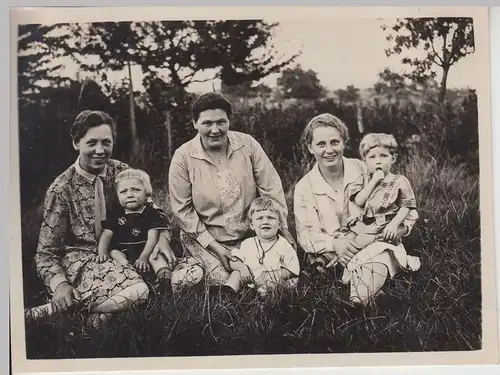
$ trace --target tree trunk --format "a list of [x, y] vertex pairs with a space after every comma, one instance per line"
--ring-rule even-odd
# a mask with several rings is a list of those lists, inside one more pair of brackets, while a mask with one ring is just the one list
[[135, 157], [136, 155], [138, 138], [137, 140], [137, 131], [136, 127], [135, 110], [132, 79], [131, 66], [130, 61], [127, 62], [128, 67], [129, 83], [129, 112], [130, 123], [129, 121], [130, 129], [130, 153], [131, 157]]
[[171, 119], [171, 115], [170, 110], [166, 110], [168, 111], [165, 111], [165, 125], [167, 133], [167, 142], [168, 152], [169, 164], [171, 160], [173, 153], [173, 143], [172, 136]]
[[443, 103], [445, 99], [446, 95], [447, 87], [446, 88], [447, 82], [447, 78], [449, 71], [450, 67], [449, 66], [445, 66], [444, 68], [443, 66], [443, 74], [440, 87], [439, 95], [438, 99], [439, 103]]
[[364, 133], [363, 115], [362, 112], [362, 104], [360, 99], [356, 104], [357, 116], [357, 122], [359, 134], [363, 135]]

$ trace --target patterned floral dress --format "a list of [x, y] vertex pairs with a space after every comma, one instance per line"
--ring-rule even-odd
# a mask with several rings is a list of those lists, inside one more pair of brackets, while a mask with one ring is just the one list
[[98, 305], [128, 287], [143, 281], [131, 265], [122, 265], [111, 259], [99, 264], [93, 261], [97, 251], [98, 240], [95, 234], [95, 178], [102, 178], [107, 212], [117, 204], [114, 189], [114, 180], [116, 175], [123, 170], [128, 169], [129, 165], [110, 159], [104, 171], [98, 177], [82, 170], [78, 161], [55, 179], [46, 193], [43, 218], [35, 260], [38, 274], [53, 294], [60, 282], [68, 281], [81, 294], [81, 308], [91, 308]]

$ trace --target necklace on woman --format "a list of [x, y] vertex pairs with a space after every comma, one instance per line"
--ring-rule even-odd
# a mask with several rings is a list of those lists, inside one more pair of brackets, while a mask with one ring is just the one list
[[254, 239], [256, 246], [258, 250], [262, 255], [259, 254], [259, 264], [263, 265], [265, 254], [271, 250], [275, 245], [278, 242], [279, 238], [277, 237], [273, 244], [266, 250], [264, 250], [262, 245], [260, 241], [261, 240], [256, 237], [254, 237]]

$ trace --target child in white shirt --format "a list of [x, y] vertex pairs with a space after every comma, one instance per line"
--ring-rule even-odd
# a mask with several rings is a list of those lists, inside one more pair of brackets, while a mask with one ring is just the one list
[[288, 241], [278, 234], [281, 224], [279, 206], [273, 199], [266, 197], [260, 197], [253, 201], [248, 212], [248, 216], [251, 222], [250, 227], [255, 232], [256, 236], [243, 241], [239, 249], [232, 252], [232, 256], [238, 260], [230, 262], [230, 266], [233, 271], [225, 285], [234, 291], [238, 291], [243, 285], [247, 284], [251, 287], [256, 287], [260, 295], [264, 295], [278, 285], [292, 286], [296, 284], [300, 269], [297, 253]]

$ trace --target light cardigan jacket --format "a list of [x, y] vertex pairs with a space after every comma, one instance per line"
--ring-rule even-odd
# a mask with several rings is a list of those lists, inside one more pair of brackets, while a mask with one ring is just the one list
[[[195, 239], [205, 248], [214, 240], [222, 242], [239, 240], [243, 238], [246, 230], [228, 230], [224, 223], [223, 213], [221, 208], [222, 204], [216, 184], [217, 174], [217, 168], [202, 146], [201, 137], [198, 135], [175, 151], [171, 163], [169, 173], [169, 192], [172, 211], [178, 220], [181, 230]], [[258, 142], [250, 135], [229, 130], [228, 135], [229, 143], [228, 166], [238, 182], [241, 190], [241, 199], [236, 203], [245, 215], [252, 201], [259, 196], [265, 196], [275, 199], [279, 204], [282, 217], [283, 227], [287, 227], [287, 216], [288, 212], [281, 180], [270, 160]]]
[[321, 174], [317, 163], [295, 186], [294, 197], [294, 211], [297, 234], [297, 240], [306, 253], [319, 254], [333, 250], [332, 242], [339, 234], [338, 230], [346, 225], [348, 218], [361, 213], [361, 209], [348, 198], [361, 190], [368, 180], [368, 173], [365, 165], [359, 159], [351, 159], [343, 157], [344, 169], [343, 194], [337, 195]]
[[[359, 159], [343, 158], [344, 167], [343, 194], [335, 194], [332, 187], [326, 182], [320, 172], [317, 164], [296, 184], [294, 194], [294, 212], [296, 224], [297, 238], [299, 243], [306, 253], [316, 255], [333, 250], [332, 241], [340, 235], [339, 229], [346, 226], [348, 219], [362, 214], [362, 208], [358, 207], [351, 199], [353, 195], [359, 192], [368, 181], [369, 176], [365, 164]], [[406, 236], [410, 233], [415, 221], [411, 215], [403, 222], [407, 229]]]

